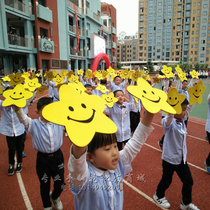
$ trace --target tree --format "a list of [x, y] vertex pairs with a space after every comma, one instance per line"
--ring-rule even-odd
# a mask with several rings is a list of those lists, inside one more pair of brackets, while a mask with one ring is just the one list
[[199, 71], [200, 67], [199, 63], [196, 63], [195, 66], [195, 70], [198, 71]]
[[148, 60], [147, 65], [147, 67], [149, 72], [153, 72], [154, 70], [153, 64], [152, 64], [151, 60]]
[[120, 64], [118, 60], [117, 62], [117, 68], [118, 70], [121, 69], [122, 65], [121, 62]]

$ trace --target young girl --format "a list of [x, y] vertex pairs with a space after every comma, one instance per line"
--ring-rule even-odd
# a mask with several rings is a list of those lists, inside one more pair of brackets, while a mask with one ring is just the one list
[[116, 133], [118, 149], [121, 150], [123, 145], [124, 143], [124, 145], [127, 143], [131, 136], [130, 119], [130, 111], [132, 111], [136, 109], [137, 107], [137, 105], [133, 99], [133, 98], [129, 93], [129, 103], [125, 102], [124, 103], [125, 99], [124, 94], [122, 90], [117, 90], [114, 92], [114, 96], [119, 99], [118, 100], [114, 105], [112, 108], [110, 108], [106, 107], [104, 111], [105, 114], [108, 115], [117, 126], [118, 127], [118, 131]]
[[102, 134], [96, 133], [88, 147], [78, 147], [73, 144], [70, 150], [70, 155], [68, 167], [70, 173], [71, 183], [70, 189], [74, 195], [75, 208], [76, 210], [81, 209], [91, 210], [102, 209], [114, 209], [123, 210], [123, 178], [132, 170], [130, 165], [133, 160], [134, 159], [149, 135], [153, 129], [151, 125], [153, 114], [146, 112], [141, 122], [138, 126], [133, 136], [120, 153], [117, 147], [117, 142], [115, 134]]

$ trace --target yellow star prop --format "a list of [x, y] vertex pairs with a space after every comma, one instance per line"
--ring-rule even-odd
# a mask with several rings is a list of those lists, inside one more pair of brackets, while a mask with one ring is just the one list
[[77, 83], [75, 84], [79, 83], [79, 76], [71, 75], [72, 76], [68, 79], [69, 81], [69, 82], [73, 83]]
[[107, 71], [109, 74], [110, 75], [115, 74], [115, 70], [110, 66], [109, 67], [107, 70]]
[[179, 74], [181, 71], [182, 73], [182, 70], [179, 66], [178, 64], [175, 68], [176, 72]]
[[48, 72], [46, 72], [44, 76], [44, 77], [50, 81], [54, 78], [54, 75], [52, 71]]
[[174, 74], [172, 72], [172, 67], [168, 67], [164, 65], [163, 66], [163, 70], [162, 68], [161, 72], [164, 73], [167, 78], [174, 77]]
[[87, 70], [85, 75], [87, 79], [92, 79], [93, 75], [92, 70], [89, 69]]
[[109, 73], [107, 71], [103, 70], [102, 73], [102, 75], [103, 79], [108, 78]]
[[122, 71], [121, 76], [123, 79], [128, 78], [129, 78], [130, 72], [128, 69], [126, 69]]
[[131, 74], [131, 76], [132, 82], [138, 81], [137, 80], [140, 76], [140, 75], [139, 71], [135, 71], [135, 72]]
[[21, 75], [18, 71], [15, 75], [11, 74], [9, 76], [10, 80], [9, 84], [10, 86], [14, 86], [18, 84], [20, 84], [25, 80], [22, 76], [21, 78]]
[[64, 70], [59, 74], [64, 78], [67, 76], [68, 72], [69, 71]]
[[186, 73], [182, 72], [179, 72], [178, 75], [181, 80], [182, 81], [187, 80]]
[[13, 105], [13, 104], [17, 106], [18, 107], [25, 107], [26, 105], [26, 100], [32, 97], [33, 95], [33, 93], [29, 91], [25, 90], [24, 86], [21, 84], [17, 84], [15, 88], [11, 90], [12, 89], [7, 90], [3, 92], [3, 96], [5, 97], [4, 103], [3, 101], [2, 106], [6, 107], [7, 106]]
[[80, 147], [83, 147], [89, 144], [96, 132], [103, 133], [114, 133], [117, 131], [117, 127], [112, 120], [110, 120], [107, 116], [103, 114], [104, 108], [104, 103], [102, 99], [98, 96], [94, 95], [81, 94], [73, 88], [68, 85], [64, 85], [60, 87], [59, 93], [60, 101], [52, 103], [44, 107], [42, 113], [44, 118], [49, 121], [57, 124], [65, 126], [66, 130], [71, 141], [76, 145]]
[[137, 86], [128, 86], [127, 89], [129, 93], [141, 100], [142, 103], [144, 107], [148, 112], [152, 113], [156, 113], [160, 111], [160, 109], [169, 113], [175, 114], [176, 112], [167, 102], [167, 94], [161, 90], [154, 88], [145, 80], [143, 78], [139, 78], [137, 82]]
[[79, 70], [78, 71], [78, 75], [83, 75], [84, 71], [81, 69]]
[[77, 83], [69, 83], [67, 84], [76, 90], [81, 94], [86, 94], [85, 91], [86, 89], [80, 81], [77, 85]]
[[106, 87], [106, 86], [99, 84], [98, 85], [96, 89], [102, 92], [102, 93], [109, 92], [107, 88]]
[[24, 72], [21, 76], [26, 79], [30, 77], [30, 73], [28, 72]]
[[189, 96], [190, 94], [190, 98], [189, 102], [191, 106], [192, 105], [196, 103], [197, 102], [199, 104], [203, 103], [202, 102], [202, 96], [205, 91], [206, 87], [202, 85], [204, 84], [202, 83], [204, 82], [200, 81], [194, 86], [189, 88], [188, 90]]
[[198, 73], [194, 70], [190, 72], [190, 73], [193, 79], [194, 78], [200, 79], [198, 77]]
[[48, 90], [48, 87], [46, 86], [41, 86], [43, 87], [39, 87], [36, 92], [36, 95], [41, 94], [43, 94], [45, 90]]
[[115, 97], [114, 96], [113, 92], [110, 92], [108, 95], [104, 94], [101, 95], [102, 99], [104, 100], [105, 106], [106, 104], [109, 108], [113, 107], [114, 103], [115, 103], [119, 100]]
[[28, 78], [28, 79], [25, 80], [25, 84], [24, 85], [25, 89], [27, 89], [32, 92], [37, 88], [41, 87], [41, 85], [38, 81], [38, 78], [36, 78], [32, 79], [32, 80]]
[[59, 85], [57, 84], [62, 84], [64, 79], [63, 77], [58, 74], [53, 78], [54, 83], [55, 81], [55, 86]]
[[8, 77], [10, 76], [6, 76], [1, 79], [4, 81], [4, 82], [12, 80]]
[[160, 78], [156, 77], [153, 78], [153, 83], [160, 83]]

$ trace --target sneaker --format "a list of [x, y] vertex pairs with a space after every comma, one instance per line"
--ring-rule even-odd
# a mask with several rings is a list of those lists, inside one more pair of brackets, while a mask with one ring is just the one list
[[22, 152], [22, 157], [26, 157], [26, 153], [24, 152]]
[[159, 141], [158, 140], [158, 145], [161, 151], [163, 150], [163, 144]]
[[14, 165], [10, 165], [8, 171], [8, 175], [13, 175], [14, 173]]
[[165, 197], [159, 199], [156, 194], [156, 192], [153, 197], [154, 200], [158, 205], [159, 206], [163, 208], [167, 208], [166, 209], [170, 208], [170, 204]]
[[205, 139], [208, 140], [208, 137], [206, 135]]
[[209, 167], [206, 163], [206, 161], [204, 162], [206, 169], [207, 173], [209, 173], [210, 175], [210, 165]]
[[184, 205], [183, 202], [180, 204], [180, 209], [185, 210], [201, 210], [199, 209], [198, 208], [198, 207], [191, 203], [187, 205]]
[[50, 192], [50, 198], [53, 203], [55, 209], [58, 210], [63, 210], [63, 205], [59, 197], [57, 199], [53, 200], [52, 197], [52, 192]]
[[17, 163], [17, 165], [15, 171], [17, 173], [21, 172], [22, 170], [22, 163]]
[[46, 207], [48, 208], [44, 208], [44, 210], [52, 210], [52, 207]]

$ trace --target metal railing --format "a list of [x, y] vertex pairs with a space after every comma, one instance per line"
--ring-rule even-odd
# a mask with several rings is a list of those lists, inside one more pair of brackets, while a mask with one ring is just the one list
[[12, 45], [16, 45], [26, 47], [28, 47], [28, 39], [24, 38], [25, 37], [18, 36], [14, 34], [8, 34], [8, 43]]
[[[68, 6], [73, 9], [74, 9], [74, 3], [73, 3], [69, 0], [67, 0], [67, 6]], [[81, 8], [77, 6], [76, 5], [76, 9], [77, 13], [83, 14], [82, 9], [83, 8]]]
[[106, 26], [102, 26], [105, 28], [103, 29], [110, 32], [111, 30], [111, 28]]
[[76, 26], [75, 25], [71, 26], [73, 25], [69, 25], [69, 31], [71, 31], [75, 33], [76, 33]]
[[70, 47], [70, 54], [72, 55], [76, 55], [76, 51], [75, 47]]
[[23, 12], [25, 13], [26, 11], [26, 5], [23, 3], [17, 0], [5, 0], [5, 5], [6, 5], [13, 8]]
[[78, 53], [79, 56], [83, 56], [83, 50], [80, 50]]
[[29, 6], [29, 13], [30, 15], [34, 15], [34, 8], [31, 4], [31, 6]]
[[79, 30], [79, 35], [84, 36], [84, 30], [85, 29], [81, 28]]
[[97, 20], [98, 22], [99, 20], [99, 15], [98, 15], [94, 13], [93, 14], [93, 18]]

